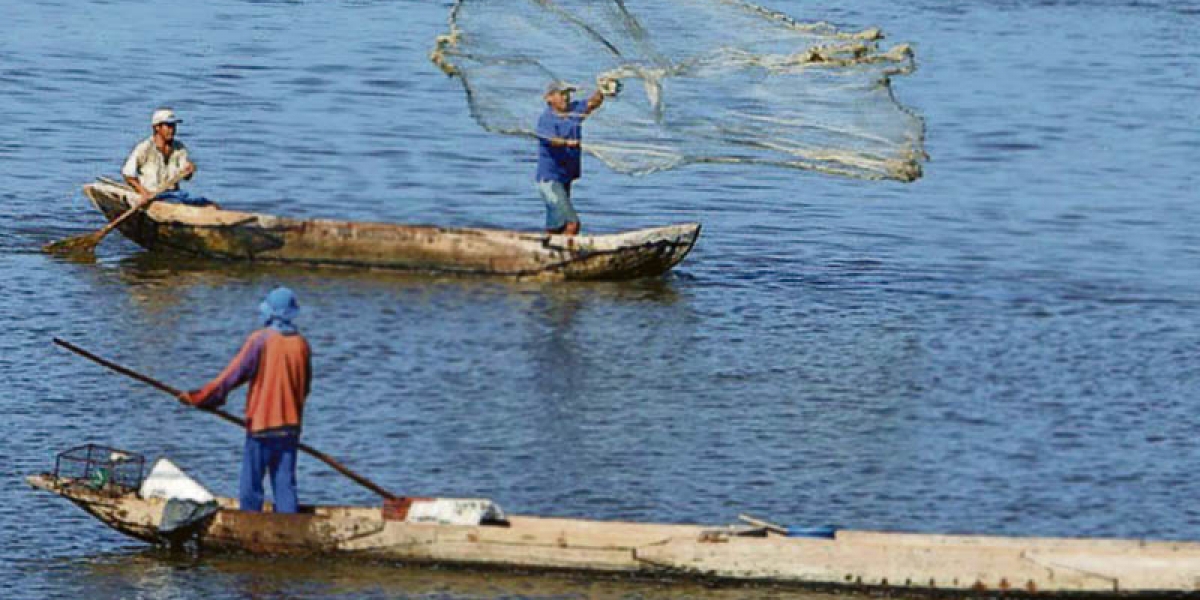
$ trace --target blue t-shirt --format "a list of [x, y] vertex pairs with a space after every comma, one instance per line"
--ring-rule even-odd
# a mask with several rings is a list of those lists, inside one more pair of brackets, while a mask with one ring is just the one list
[[537, 181], [554, 181], [568, 183], [580, 177], [581, 169], [581, 149], [577, 147], [551, 146], [550, 139], [555, 137], [576, 140], [581, 140], [581, 127], [587, 105], [586, 100], [578, 100], [568, 104], [568, 114], [559, 115], [553, 108], [548, 106], [538, 121], [536, 131], [539, 141], [537, 172], [536, 177]]

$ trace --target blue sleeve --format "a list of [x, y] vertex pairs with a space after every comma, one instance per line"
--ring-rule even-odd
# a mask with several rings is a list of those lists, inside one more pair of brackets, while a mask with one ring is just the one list
[[588, 100], [577, 100], [570, 103], [569, 108], [570, 113], [574, 119], [582, 119], [587, 108]]
[[554, 119], [550, 112], [546, 110], [540, 117], [537, 124], [536, 135], [541, 139], [547, 141], [551, 138], [558, 136], [554, 126]]

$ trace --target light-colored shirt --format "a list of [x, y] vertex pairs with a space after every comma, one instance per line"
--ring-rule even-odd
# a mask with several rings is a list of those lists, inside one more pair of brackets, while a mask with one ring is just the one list
[[[162, 189], [168, 181], [179, 173], [191, 163], [187, 147], [177, 139], [172, 142], [172, 151], [169, 159], [165, 158], [155, 145], [152, 136], [137, 144], [125, 162], [121, 172], [123, 176], [135, 178], [147, 189], [153, 191], [166, 191]], [[177, 189], [177, 185], [171, 189]]]

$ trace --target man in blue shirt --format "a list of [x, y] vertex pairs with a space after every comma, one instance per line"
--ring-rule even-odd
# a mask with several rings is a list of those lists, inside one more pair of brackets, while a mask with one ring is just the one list
[[572, 182], [581, 176], [581, 137], [582, 121], [603, 103], [606, 93], [613, 96], [620, 89], [617, 80], [604, 80], [587, 100], [571, 101], [571, 94], [576, 88], [559, 80], [548, 85], [544, 98], [548, 106], [538, 121], [536, 131], [539, 142], [536, 180], [538, 188], [546, 204], [546, 228], [549, 233], [575, 235], [580, 231], [580, 220], [570, 201]]

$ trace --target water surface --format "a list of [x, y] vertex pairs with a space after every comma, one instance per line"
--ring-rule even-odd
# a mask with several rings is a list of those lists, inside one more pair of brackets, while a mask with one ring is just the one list
[[[0, 584], [8, 597], [198, 598], [720, 596], [722, 591], [372, 567], [165, 556], [104, 528], [76, 508], [24, 487], [22, 476], [51, 468], [55, 452], [90, 441], [173, 459], [219, 494], [234, 495], [241, 432], [52, 346], [56, 335], [181, 388], [197, 387], [218, 372], [257, 323], [255, 306], [272, 285], [291, 285], [305, 309], [299, 323], [313, 344], [316, 377], [305, 440], [400, 494], [492, 497], [511, 513], [633, 520], [727, 523], [743, 511], [787, 524], [936, 532], [1200, 539], [1196, 392], [1200, 377], [1195, 358], [1200, 276], [1196, 156], [1200, 156], [1199, 7], [1195, 2], [1080, 1], [775, 3], [793, 16], [855, 28], [876, 25], [916, 48], [920, 70], [896, 84], [899, 98], [926, 116], [931, 161], [916, 184], [861, 182], [773, 169], [700, 166], [638, 179], [614, 174], [589, 161], [576, 195], [586, 228], [603, 232], [696, 219], [706, 226], [695, 252], [666, 278], [618, 284], [543, 285], [350, 271], [241, 266], [150, 255], [113, 235], [91, 264], [41, 255], [41, 244], [100, 226], [78, 189], [97, 175], [114, 176], [157, 105], [173, 105], [201, 170], [191, 189], [241, 209], [294, 216], [537, 229], [543, 211], [532, 185], [533, 148], [521, 140], [485, 134], [470, 118], [460, 88], [424, 57], [448, 15], [446, 2], [259, 2], [231, 0], [168, 6], [133, 0], [31, 1], [8, 5], [0, 43], [0, 223], [0, 403], [6, 485], [0, 486]], [[373, 503], [373, 495], [311, 460], [301, 460], [301, 495], [308, 502]]]

